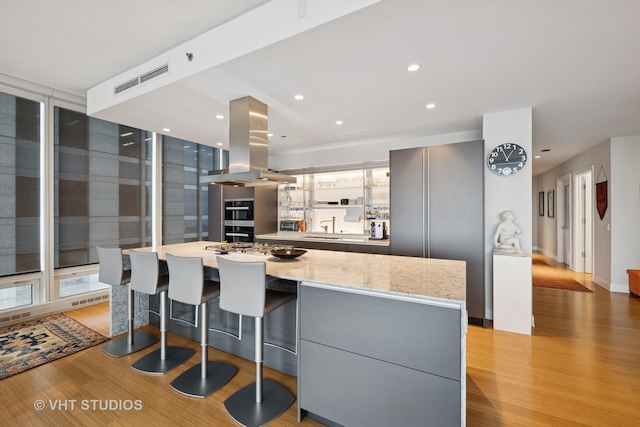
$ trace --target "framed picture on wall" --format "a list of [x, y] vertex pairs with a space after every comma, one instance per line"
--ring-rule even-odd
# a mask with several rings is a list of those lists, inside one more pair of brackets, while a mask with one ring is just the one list
[[548, 190], [547, 193], [547, 206], [548, 204], [547, 215], [548, 217], [553, 218], [554, 216], [554, 190]]
[[543, 216], [545, 215], [544, 202], [544, 192], [539, 192], [539, 202], [538, 200], [539, 206], [539, 216]]

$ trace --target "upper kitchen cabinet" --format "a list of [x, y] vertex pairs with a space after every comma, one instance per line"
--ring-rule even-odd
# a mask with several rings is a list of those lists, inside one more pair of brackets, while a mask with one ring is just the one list
[[279, 185], [279, 209], [280, 231], [297, 231], [334, 234], [368, 235], [372, 221], [389, 220], [389, 168], [373, 168], [333, 172], [325, 172], [295, 175], [298, 180], [296, 185]]

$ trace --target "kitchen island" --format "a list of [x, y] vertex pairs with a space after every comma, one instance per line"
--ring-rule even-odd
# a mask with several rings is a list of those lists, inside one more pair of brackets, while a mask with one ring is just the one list
[[[213, 242], [193, 242], [142, 249], [157, 251], [161, 260], [168, 254], [202, 257], [205, 266], [214, 277], [217, 272], [216, 256], [243, 261], [265, 260], [271, 286], [299, 293], [293, 317], [271, 321], [272, 312], [265, 320], [266, 339], [278, 338], [280, 326], [292, 329], [296, 354], [287, 364], [296, 363], [294, 374], [298, 376], [298, 413], [301, 418], [308, 412], [325, 419], [345, 425], [460, 425], [465, 423], [466, 368], [465, 341], [467, 327], [465, 299], [465, 262], [457, 261], [334, 251], [312, 250], [294, 260], [281, 260], [268, 254], [232, 253], [221, 255], [207, 248]], [[246, 329], [238, 322], [236, 333], [242, 331], [242, 341], [213, 331], [209, 333], [212, 346], [252, 360], [253, 350], [247, 321]], [[179, 321], [170, 323], [170, 330], [197, 339], [197, 331]], [[265, 364], [290, 372], [278, 366], [278, 355], [287, 351], [272, 347], [273, 364], [265, 351]], [[224, 323], [228, 313], [218, 311], [214, 316]]]

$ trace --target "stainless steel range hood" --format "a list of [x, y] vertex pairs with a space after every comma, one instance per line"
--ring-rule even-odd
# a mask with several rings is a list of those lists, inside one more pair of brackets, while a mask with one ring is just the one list
[[268, 169], [267, 105], [251, 97], [247, 96], [230, 102], [229, 118], [230, 122], [229, 137], [229, 171], [221, 174], [205, 177], [202, 181], [214, 184], [248, 187], [283, 184], [288, 183], [296, 183], [296, 178], [273, 171]]

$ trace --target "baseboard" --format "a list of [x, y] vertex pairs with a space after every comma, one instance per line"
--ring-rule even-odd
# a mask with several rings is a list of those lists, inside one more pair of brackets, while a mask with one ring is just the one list
[[592, 282], [609, 291], [610, 291], [610, 284], [608, 281], [593, 274], [592, 275]]
[[557, 262], [557, 258], [555, 253], [552, 253], [542, 248], [538, 248], [537, 251], [542, 254], [552, 259]]
[[630, 293], [629, 289], [628, 284], [623, 284], [611, 283], [609, 288], [610, 292], [621, 293]]
[[5, 326], [24, 321], [40, 318], [49, 315], [105, 302], [109, 300], [109, 289], [97, 291], [72, 297], [66, 297], [57, 301], [34, 305], [26, 306], [0, 313], [0, 326]]

